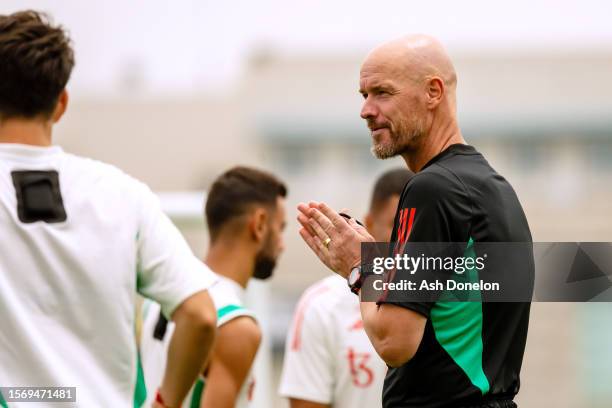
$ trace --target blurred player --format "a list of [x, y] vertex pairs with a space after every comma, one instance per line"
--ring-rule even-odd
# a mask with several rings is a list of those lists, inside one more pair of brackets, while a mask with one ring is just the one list
[[[205, 209], [211, 243], [205, 259], [206, 264], [219, 274], [219, 281], [209, 290], [217, 309], [218, 325], [218, 336], [209, 363], [204, 368], [183, 407], [222, 408], [248, 405], [255, 385], [249, 373], [260, 343], [261, 332], [253, 313], [243, 306], [245, 290], [250, 278], [265, 279], [271, 277], [277, 259], [283, 249], [282, 232], [285, 226], [285, 198], [287, 191], [283, 183], [270, 174], [246, 167], [236, 167], [223, 174], [214, 182], [208, 195]], [[146, 384], [157, 384], [165, 364], [169, 337], [174, 329], [159, 312], [159, 306], [153, 303], [146, 303], [143, 309], [144, 319], [141, 346]]]
[[[210, 349], [215, 333], [215, 316], [213, 303], [205, 290], [215, 281], [215, 275], [195, 258], [181, 235], [162, 211], [155, 195], [143, 184], [106, 164], [64, 153], [60, 147], [51, 145], [53, 125], [59, 121], [67, 107], [68, 97], [65, 87], [75, 63], [70, 41], [61, 27], [54, 27], [39, 13], [28, 11], [0, 16], [0, 241], [0, 322], [0, 384], [4, 387], [76, 387], [76, 401], [80, 407], [117, 407], [140, 406], [145, 398], [134, 330], [137, 292], [160, 303], [164, 314], [174, 320], [176, 327], [168, 351], [170, 364], [150, 390], [157, 395], [157, 407], [177, 406], [185, 397]], [[0, 406], [19, 406], [0, 397]]]
[[[346, 280], [335, 274], [314, 284], [307, 290], [299, 301], [287, 339], [283, 374], [279, 393], [289, 398], [291, 408], [372, 408], [381, 406], [383, 383], [387, 369], [385, 364], [377, 355], [364, 330], [359, 307], [359, 298], [346, 289]], [[412, 175], [408, 169], [399, 169], [385, 172], [375, 183], [369, 212], [364, 220], [367, 228], [378, 242], [387, 242], [391, 235], [395, 215], [402, 190]]]

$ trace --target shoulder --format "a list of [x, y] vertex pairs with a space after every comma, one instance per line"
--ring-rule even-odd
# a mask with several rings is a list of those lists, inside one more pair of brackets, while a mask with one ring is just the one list
[[240, 317], [249, 317], [256, 325], [256, 317], [254, 313], [245, 307], [240, 297], [235, 291], [233, 286], [228, 282], [226, 278], [216, 275], [218, 279], [209, 289], [209, 293], [215, 306], [217, 313], [217, 326], [220, 327]]
[[333, 309], [341, 302], [343, 297], [348, 294], [352, 295], [349, 290], [345, 279], [335, 274], [318, 281], [313, 284], [306, 289], [301, 296], [296, 309], [302, 309], [305, 311], [316, 311], [320, 312]]
[[237, 295], [223, 277], [215, 273], [215, 276], [217, 279], [214, 284], [210, 287], [209, 292], [217, 309], [217, 310], [229, 304], [235, 304], [242, 305], [242, 303]]
[[460, 181], [452, 171], [441, 165], [433, 164], [433, 165], [414, 175], [407, 184], [405, 190], [408, 191], [414, 191], [434, 193], [440, 189], [446, 189], [449, 187], [456, 186]]
[[435, 164], [418, 173], [407, 183], [401, 198], [402, 203], [407, 201], [412, 202], [434, 202], [453, 201], [467, 198], [467, 192], [466, 188], [460, 179], [451, 170], [441, 165]]
[[68, 153], [64, 153], [64, 169], [68, 171], [73, 182], [79, 185], [85, 185], [99, 189], [103, 193], [111, 191], [115, 191], [131, 195], [135, 194], [153, 199], [156, 197], [146, 184], [128, 174], [116, 166], [97, 160]]
[[64, 158], [67, 165], [72, 169], [95, 176], [102, 177], [104, 176], [136, 181], [135, 179], [128, 175], [116, 166], [94, 159], [76, 155], [69, 153], [64, 153]]
[[294, 337], [299, 339], [305, 327], [310, 331], [319, 328], [328, 328], [333, 326], [335, 313], [340, 309], [348, 297], [355, 297], [348, 289], [345, 279], [337, 275], [333, 275], [316, 282], [306, 289], [300, 298], [295, 309], [293, 319], [293, 329]]

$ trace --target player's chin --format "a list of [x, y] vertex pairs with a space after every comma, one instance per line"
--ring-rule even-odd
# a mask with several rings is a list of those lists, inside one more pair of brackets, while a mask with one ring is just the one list
[[397, 149], [395, 143], [390, 140], [381, 140], [377, 141], [373, 139], [373, 143], [371, 149], [372, 154], [379, 159], [386, 159], [397, 156]]

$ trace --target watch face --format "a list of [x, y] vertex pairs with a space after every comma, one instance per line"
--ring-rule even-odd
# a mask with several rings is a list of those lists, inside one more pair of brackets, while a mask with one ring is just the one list
[[356, 267], [352, 269], [348, 278], [348, 282], [351, 286], [355, 284], [359, 279], [361, 274], [360, 273], [360, 268], [358, 267]]

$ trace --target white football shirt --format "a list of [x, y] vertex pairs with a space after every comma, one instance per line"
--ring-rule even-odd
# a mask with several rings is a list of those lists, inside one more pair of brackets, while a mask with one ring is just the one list
[[332, 275], [316, 283], [305, 291], [298, 303], [287, 338], [280, 392], [282, 396], [330, 405], [335, 408], [373, 408], [382, 406], [382, 388], [387, 369], [385, 364], [376, 353], [363, 328], [358, 297], [350, 292], [346, 280], [337, 275]]
[[[76, 404], [7, 403], [9, 407], [61, 406], [96, 407], [132, 407], [144, 401], [143, 384], [138, 382], [139, 364], [135, 334], [136, 292], [160, 303], [167, 317], [189, 296], [210, 286], [215, 280], [214, 274], [195, 257], [180, 233], [162, 211], [158, 199], [145, 185], [107, 164], [65, 153], [60, 147], [38, 147], [16, 144], [0, 144], [0, 298], [0, 383], [3, 387], [46, 386], [76, 387]], [[57, 171], [66, 220], [59, 222], [23, 222], [19, 216], [13, 171]]]
[[[143, 326], [140, 345], [145, 381], [148, 392], [147, 406], [154, 402], [154, 392], [162, 381], [167, 359], [167, 354], [171, 335], [174, 329], [174, 323], [168, 322], [165, 331], [161, 339], [155, 336], [156, 328], [160, 319], [160, 310], [157, 304], [148, 301], [143, 304]], [[236, 282], [223, 276], [218, 275], [218, 280], [210, 287], [209, 292], [217, 311], [217, 328], [238, 317], [245, 316], [255, 319], [255, 315], [248, 309], [244, 307], [245, 290]], [[206, 378], [201, 375], [189, 392], [182, 406], [184, 408], [199, 407], [206, 385]], [[238, 397], [236, 407], [242, 408], [247, 407], [253, 398], [255, 383], [253, 376], [249, 375], [243, 385]]]

